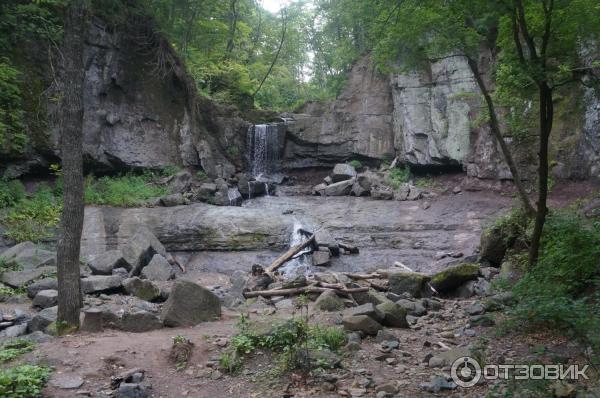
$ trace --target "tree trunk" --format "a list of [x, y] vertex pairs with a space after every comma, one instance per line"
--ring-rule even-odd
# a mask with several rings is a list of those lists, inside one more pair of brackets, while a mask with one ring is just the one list
[[235, 38], [235, 33], [237, 29], [238, 12], [236, 7], [237, 5], [237, 0], [230, 0], [230, 22], [228, 38], [226, 49], [227, 58], [229, 57], [233, 50], [235, 46], [234, 40]]
[[63, 210], [61, 222], [62, 235], [58, 243], [57, 258], [58, 290], [58, 320], [57, 324], [59, 333], [65, 333], [79, 328], [79, 319], [81, 304], [80, 279], [80, 245], [83, 223], [84, 210], [82, 144], [83, 108], [83, 89], [84, 71], [83, 52], [85, 35], [86, 17], [85, 0], [71, 0], [69, 7], [64, 28], [63, 67], [61, 82], [62, 95], [61, 108], [61, 145], [63, 180]]
[[538, 178], [538, 192], [537, 209], [534, 227], [529, 253], [529, 263], [531, 267], [536, 264], [538, 259], [541, 239], [548, 209], [547, 208], [548, 184], [548, 152], [549, 138], [552, 130], [553, 118], [553, 112], [552, 89], [548, 86], [546, 82], [542, 82], [539, 89], [540, 105], [540, 129]]
[[493, 100], [482, 78], [476, 61], [467, 56], [467, 61], [470, 68], [484, 97], [487, 107], [490, 119], [489, 123], [492, 134], [501, 147], [501, 151], [513, 177], [513, 181], [517, 189], [524, 209], [528, 216], [533, 217], [536, 212], [532, 205], [528, 195], [524, 187], [517, 167], [509, 149], [502, 135]]
[[282, 17], [282, 30], [280, 42], [277, 51], [273, 60], [267, 72], [262, 79], [259, 85], [252, 95], [252, 98], [255, 98], [258, 93], [261, 89], [264, 83], [268, 77], [271, 73], [277, 61], [285, 41], [286, 34], [287, 28], [287, 12], [285, 8], [281, 9]]

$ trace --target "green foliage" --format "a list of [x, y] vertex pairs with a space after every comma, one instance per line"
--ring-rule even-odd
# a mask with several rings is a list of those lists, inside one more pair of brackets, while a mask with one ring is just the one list
[[196, 173], [196, 178], [201, 181], [208, 181], [209, 179], [209, 178], [205, 171], [201, 170], [198, 170]]
[[24, 185], [18, 180], [8, 180], [0, 179], [0, 209], [3, 208], [12, 206], [22, 200], [26, 197], [26, 193]]
[[409, 166], [403, 167], [397, 167], [390, 170], [388, 177], [388, 181], [391, 187], [395, 189], [399, 189], [402, 185], [406, 183], [410, 180], [411, 172]]
[[577, 216], [569, 213], [558, 213], [550, 216], [546, 222], [538, 264], [524, 275], [512, 289], [519, 303], [512, 312], [513, 316], [532, 325], [556, 328], [570, 333], [592, 345], [596, 353], [600, 352], [600, 319], [592, 314], [600, 312], [600, 270], [597, 265], [600, 254], [600, 222], [588, 225]]
[[19, 86], [19, 71], [8, 64], [8, 60], [4, 59], [0, 64], [0, 151], [7, 153], [21, 153], [27, 141], [27, 137], [24, 124], [24, 117], [25, 113], [22, 106], [21, 90]]
[[23, 398], [34, 398], [41, 397], [42, 391], [48, 380], [50, 373], [50, 369], [44, 367], [28, 365], [15, 366], [15, 367], [0, 369], [0, 397]]
[[353, 160], [348, 163], [350, 165], [357, 170], [358, 170], [362, 169], [363, 165], [361, 161], [357, 160]]
[[276, 324], [266, 333], [258, 333], [243, 315], [238, 325], [239, 332], [231, 340], [231, 351], [224, 353], [221, 357], [220, 362], [222, 367], [232, 372], [239, 370], [245, 357], [252, 354], [257, 349], [265, 349], [280, 353], [280, 363], [283, 370], [289, 370], [304, 366], [302, 353], [310, 349], [338, 351], [346, 342], [346, 334], [339, 328], [316, 325], [309, 325], [305, 317], [295, 317], [282, 323]]
[[157, 176], [149, 171], [140, 175], [136, 175], [131, 173], [115, 177], [103, 177], [96, 179], [89, 177], [86, 180], [85, 193], [85, 200], [86, 204], [117, 206], [118, 207], [129, 207], [142, 205], [146, 203], [149, 199], [161, 196], [169, 193], [167, 189], [156, 184]]
[[7, 229], [4, 235], [17, 241], [39, 241], [51, 236], [49, 229], [58, 225], [62, 209], [62, 205], [60, 199], [56, 198], [52, 190], [47, 186], [42, 184], [38, 186], [35, 192], [32, 196], [23, 198], [13, 203], [11, 207], [5, 210], [0, 217], [0, 221]]
[[5, 363], [10, 361], [28, 352], [32, 352], [35, 347], [35, 343], [28, 340], [20, 339], [16, 339], [3, 343], [0, 347], [0, 363]]

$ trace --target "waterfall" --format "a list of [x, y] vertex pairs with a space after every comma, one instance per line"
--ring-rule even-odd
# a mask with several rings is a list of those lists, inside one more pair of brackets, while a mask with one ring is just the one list
[[281, 128], [283, 124], [262, 124], [250, 126], [247, 133], [247, 156], [251, 174], [255, 177], [262, 175], [266, 175], [277, 172], [280, 166], [282, 145], [285, 131]]
[[[283, 266], [279, 270], [285, 279], [290, 279], [300, 275], [309, 275], [311, 272], [312, 262], [311, 257], [306, 254], [311, 254], [311, 247], [309, 246], [297, 254]], [[289, 248], [294, 247], [304, 242], [308, 237], [305, 231], [305, 227], [296, 219], [295, 219], [292, 233], [290, 239]]]

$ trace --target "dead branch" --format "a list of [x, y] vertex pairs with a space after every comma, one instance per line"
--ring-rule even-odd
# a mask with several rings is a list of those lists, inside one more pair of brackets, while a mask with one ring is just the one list
[[311, 286], [305, 286], [305, 287], [286, 289], [279, 289], [259, 291], [252, 291], [243, 293], [245, 298], [250, 298], [262, 296], [262, 297], [289, 296], [302, 294], [307, 293], [322, 293], [328, 291], [332, 291], [339, 294], [350, 294], [355, 293], [364, 292], [368, 291], [368, 288], [356, 288], [334, 289], [327, 288], [323, 287]]
[[302, 243], [291, 248], [284, 254], [275, 260], [275, 261], [264, 271], [268, 273], [272, 273], [282, 266], [285, 262], [289, 261], [292, 257], [311, 244], [315, 241], [315, 235], [313, 234], [309, 239]]

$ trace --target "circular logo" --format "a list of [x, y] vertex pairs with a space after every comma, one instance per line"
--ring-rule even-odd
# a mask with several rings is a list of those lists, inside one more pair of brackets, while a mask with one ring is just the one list
[[482, 373], [481, 367], [477, 361], [470, 357], [460, 357], [452, 363], [451, 372], [452, 380], [459, 386], [466, 388], [474, 386], [481, 379]]

